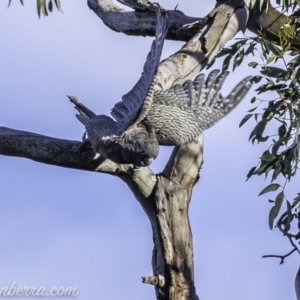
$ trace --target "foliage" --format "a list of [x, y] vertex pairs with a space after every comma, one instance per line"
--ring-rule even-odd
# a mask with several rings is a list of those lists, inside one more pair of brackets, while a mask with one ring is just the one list
[[[48, 13], [53, 11], [53, 9], [55, 3], [56, 8], [60, 11], [62, 11], [61, 7], [61, 3], [60, 0], [48, 0], [48, 4], [47, 5], [47, 0], [36, 0], [37, 2], [37, 10], [39, 18], [42, 13], [44, 16], [48, 16]], [[12, 1], [13, 0], [8, 0], [8, 5], [9, 7]], [[24, 0], [20, 0], [20, 2], [23, 6], [24, 4]], [[52, 3], [54, 2], [54, 4]]]
[[[272, 204], [269, 214], [269, 226], [272, 230], [276, 219], [276, 226], [290, 241], [294, 249], [297, 249], [294, 241], [300, 240], [300, 192], [295, 196], [292, 203], [287, 198], [286, 193], [289, 183], [296, 175], [299, 169], [300, 123], [300, 47], [294, 46], [300, 31], [299, 7], [300, 1], [284, 0], [276, 0], [277, 4], [281, 6], [282, 13], [291, 15], [290, 21], [282, 26], [279, 31], [279, 41], [277, 45], [264, 38], [263, 31], [259, 37], [238, 39], [231, 47], [222, 49], [217, 57], [224, 57], [223, 64], [223, 70], [228, 69], [231, 63], [233, 70], [242, 64], [245, 57], [252, 55], [260, 59], [247, 64], [252, 68], [259, 68], [260, 75], [256, 75], [251, 80], [259, 85], [256, 90], [258, 97], [251, 98], [251, 103], [255, 103], [255, 107], [249, 110], [240, 123], [240, 127], [251, 119], [255, 120], [256, 124], [250, 133], [249, 140], [253, 143], [266, 143], [266, 149], [262, 154], [257, 165], [251, 168], [247, 175], [247, 180], [254, 175], [263, 176], [271, 182], [260, 192], [258, 196], [272, 192], [277, 192], [276, 197], [268, 201]], [[270, 101], [257, 98], [267, 92], [272, 92], [277, 95]], [[291, 228], [299, 228], [293, 234]], [[294, 222], [298, 226], [291, 226]], [[285, 201], [285, 209], [282, 207]], [[261, 5], [261, 1], [256, 5]], [[285, 211], [280, 214], [280, 210]]]

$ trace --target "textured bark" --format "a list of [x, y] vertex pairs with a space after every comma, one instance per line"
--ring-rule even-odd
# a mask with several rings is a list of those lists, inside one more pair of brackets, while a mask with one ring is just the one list
[[[135, 9], [135, 11], [127, 11], [119, 7], [111, 0], [88, 0], [88, 5], [104, 23], [107, 26], [111, 29], [117, 32], [121, 32], [128, 35], [149, 36], [155, 36], [155, 29], [156, 15], [154, 7], [152, 3], [148, 1], [123, 0], [118, 2]], [[185, 15], [180, 11], [170, 11], [171, 18], [173, 21], [170, 25], [167, 39], [187, 41], [202, 27], [201, 24], [205, 21], [199, 18], [191, 17]]]
[[[77, 151], [81, 142], [63, 140], [8, 128], [0, 127], [0, 154], [27, 158], [35, 161], [58, 166], [89, 171], [105, 173], [117, 176], [127, 184], [143, 208], [149, 219], [152, 227], [154, 246], [152, 262], [154, 275], [164, 280], [154, 280], [157, 299], [182, 300], [198, 300], [194, 283], [193, 243], [188, 214], [188, 210], [193, 188], [198, 179], [203, 157], [203, 135], [199, 137], [198, 141], [175, 148], [166, 166], [161, 174], [155, 175], [150, 168], [135, 168], [130, 165], [120, 165], [96, 155], [93, 150]], [[187, 17], [180, 11], [170, 12], [173, 18], [167, 38], [188, 41], [178, 52], [161, 62], [158, 72], [157, 78], [160, 88], [165, 89], [191, 78], [202, 69], [213, 59], [223, 45], [234, 37], [237, 32], [247, 26], [248, 16], [248, 6], [250, 1], [230, 0], [226, 1], [218, 1], [216, 7], [203, 19]], [[88, 0], [88, 5], [107, 26], [116, 31], [131, 35], [154, 35], [155, 25], [155, 16], [153, 4], [147, 0], [120, 0], [118, 1], [136, 10], [131, 13], [120, 8], [110, 0]]]
[[[194, 283], [193, 241], [188, 215], [188, 210], [193, 187], [198, 179], [199, 170], [203, 161], [203, 136], [200, 136], [197, 143], [191, 143], [174, 150], [161, 176], [158, 176], [158, 181], [155, 192], [155, 198], [157, 213], [157, 221], [164, 257], [164, 272], [166, 283], [165, 287], [158, 290], [166, 299], [178, 300], [183, 299], [198, 299], [195, 288]], [[155, 245], [154, 255], [159, 250], [157, 245]]]

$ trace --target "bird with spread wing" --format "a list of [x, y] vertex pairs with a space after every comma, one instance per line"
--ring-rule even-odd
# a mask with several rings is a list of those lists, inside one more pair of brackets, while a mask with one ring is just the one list
[[68, 96], [79, 112], [76, 116], [85, 127], [87, 135], [86, 142], [90, 143], [95, 152], [117, 163], [126, 164], [132, 164], [136, 166], [148, 166], [157, 157], [159, 150], [159, 145], [179, 145], [196, 140], [199, 135], [206, 129], [210, 127], [230, 112], [244, 97], [252, 85], [250, 81], [251, 77], [247, 77], [239, 83], [227, 97], [223, 97], [220, 92], [221, 87], [229, 72], [212, 71], [205, 81], [205, 74], [200, 74], [192, 81], [187, 81], [182, 85], [176, 85], [167, 90], [155, 90], [155, 77], [159, 63], [164, 42], [168, 29], [169, 19], [167, 14], [163, 14], [158, 6], [157, 12], [156, 35], [147, 58], [141, 77], [131, 91], [124, 95], [121, 101], [115, 104], [111, 112], [114, 119], [105, 115], [97, 115], [85, 106], [75, 96]]

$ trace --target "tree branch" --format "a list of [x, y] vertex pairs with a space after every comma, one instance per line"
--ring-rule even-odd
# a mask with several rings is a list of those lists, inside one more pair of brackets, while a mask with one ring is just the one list
[[278, 264], [283, 264], [285, 259], [286, 258], [292, 254], [296, 251], [298, 250], [295, 248], [291, 250], [291, 251], [284, 255], [265, 255], [261, 257], [264, 258], [280, 258], [280, 263]]
[[[154, 5], [148, 1], [118, 1], [123, 4], [133, 8], [137, 11], [130, 12], [120, 8], [111, 0], [88, 0], [88, 5], [103, 22], [107, 26], [114, 31], [123, 33], [127, 35], [142, 36], [155, 36], [155, 29], [156, 15]], [[202, 27], [203, 19], [201, 19], [184, 15], [182, 11], [176, 10], [168, 11], [172, 21], [169, 28], [167, 39], [187, 41]]]
[[[269, 9], [267, 10], [260, 11], [257, 4], [251, 11], [251, 13], [247, 27], [248, 29], [258, 35], [272, 42], [274, 42], [280, 45], [286, 41], [290, 41], [290, 36], [285, 38], [285, 33], [282, 27], [287, 24], [292, 24], [296, 17], [288, 16], [274, 8], [273, 6], [269, 4]], [[292, 45], [294, 48], [299, 49], [300, 47], [300, 34], [296, 32]], [[295, 30], [295, 26], [291, 25], [291, 29]]]
[[129, 170], [130, 165], [118, 165], [111, 161], [105, 159], [96, 154], [93, 150], [83, 151], [77, 151], [82, 142], [75, 141], [71, 141], [49, 137], [29, 132], [11, 129], [4, 127], [0, 127], [0, 154], [9, 156], [24, 157], [38, 162], [69, 168], [106, 173], [117, 175], [121, 172], [125, 172]]
[[[120, 177], [125, 182], [126, 182], [142, 205], [143, 207], [148, 205], [147, 198], [151, 194], [156, 183], [156, 179], [154, 174], [149, 167], [137, 169], [130, 165], [117, 164], [96, 154], [91, 148], [85, 151], [77, 151], [82, 142], [58, 139], [24, 131], [16, 130], [4, 127], [0, 127], [0, 154], [10, 156], [27, 158], [37, 162], [69, 168], [104, 173]], [[145, 205], [141, 202], [145, 200]]]
[[205, 26], [195, 35], [177, 52], [161, 62], [156, 79], [160, 84], [162, 89], [167, 89], [176, 84], [181, 84], [194, 76], [210, 62], [224, 45], [234, 37], [239, 30], [245, 28], [248, 18], [248, 7], [244, 5], [244, 1], [228, 1], [229, 4], [220, 4], [210, 12], [206, 19]]

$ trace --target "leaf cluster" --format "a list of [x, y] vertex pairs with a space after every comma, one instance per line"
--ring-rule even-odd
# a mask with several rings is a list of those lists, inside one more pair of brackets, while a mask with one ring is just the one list
[[[257, 104], [254, 108], [250, 109], [240, 122], [240, 127], [251, 119], [256, 123], [249, 136], [249, 140], [254, 144], [259, 143], [265, 143], [267, 148], [260, 157], [258, 164], [247, 173], [247, 180], [254, 175], [263, 176], [271, 182], [258, 194], [260, 195], [280, 190], [275, 197], [269, 200], [272, 205], [269, 214], [269, 228], [273, 229], [275, 220], [277, 219], [276, 226], [284, 235], [288, 237], [293, 245], [291, 238], [300, 240], [300, 192], [294, 199], [292, 205], [286, 196], [287, 183], [295, 177], [298, 171], [300, 138], [300, 51], [292, 45], [300, 30], [300, 20], [293, 18], [291, 22], [283, 25], [279, 31], [280, 44], [275, 44], [261, 37], [240, 39], [230, 47], [221, 51], [218, 56], [225, 56], [223, 63], [223, 69], [227, 69], [233, 61], [233, 70], [240, 65], [246, 56], [250, 54], [260, 58], [248, 63], [249, 67], [258, 69], [260, 74], [253, 77], [252, 81], [257, 84], [257, 97], [251, 98], [251, 103]], [[291, 11], [296, 14], [299, 10], [300, 1], [294, 1], [288, 0], [284, 1], [276, 0], [277, 4], [281, 5], [283, 12]], [[292, 223], [297, 222], [298, 233], [291, 233]], [[287, 208], [280, 214], [284, 201]], [[269, 100], [258, 99], [261, 94]], [[268, 99], [273, 94], [277, 94], [274, 99]], [[285, 182], [283, 186], [279, 184], [280, 180]]]
[[[260, 192], [260, 195], [279, 190], [276, 196], [268, 201], [272, 204], [269, 214], [269, 228], [273, 229], [275, 220], [277, 219], [276, 227], [289, 239], [293, 246], [292, 238], [300, 239], [300, 193], [296, 196], [291, 205], [286, 196], [287, 184], [297, 175], [299, 159], [300, 135], [299, 129], [300, 125], [300, 50], [295, 48], [295, 42], [300, 31], [300, 18], [290, 18], [290, 22], [283, 24], [278, 33], [279, 45], [263, 38], [263, 34], [254, 38], [238, 38], [235, 43], [227, 48], [223, 48], [216, 57], [223, 57], [223, 70], [228, 70], [231, 64], [233, 71], [240, 66], [248, 55], [256, 58], [247, 65], [258, 70], [259, 74], [252, 77], [252, 82], [256, 83], [257, 96], [252, 98], [250, 102], [255, 105], [243, 118], [240, 123], [240, 127], [251, 119], [255, 121], [255, 127], [250, 131], [249, 140], [254, 144], [265, 143], [268, 147], [260, 156], [258, 164], [250, 169], [247, 175], [247, 180], [253, 175], [262, 176], [271, 182]], [[283, 13], [289, 12], [300, 16], [299, 9], [300, 1], [284, 0], [277, 0], [276, 3], [281, 6]], [[252, 5], [259, 5], [258, 9], [262, 11], [269, 8], [262, 3], [267, 1], [260, 0]], [[298, 232], [291, 234], [292, 222], [297, 222]], [[284, 201], [287, 208], [280, 214]], [[285, 185], [279, 185], [282, 180]], [[259, 99], [262, 95], [266, 99]]]
[[[47, 0], [36, 0], [37, 2], [37, 10], [39, 18], [41, 15], [48, 16], [48, 13], [53, 11], [54, 5], [56, 6], [57, 10], [62, 12], [61, 4], [60, 0], [48, 0], [48, 2], [47, 4]], [[8, 8], [11, 4], [12, 0], [8, 0]], [[20, 0], [20, 2], [23, 6], [24, 4], [24, 0]]]

